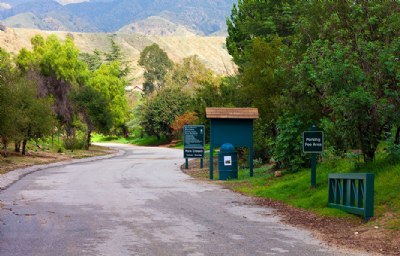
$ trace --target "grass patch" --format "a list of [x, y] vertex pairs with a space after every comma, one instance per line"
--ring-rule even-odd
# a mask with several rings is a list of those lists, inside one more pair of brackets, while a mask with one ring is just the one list
[[329, 173], [369, 172], [375, 174], [375, 216], [380, 217], [384, 217], [386, 213], [391, 212], [391, 219], [384, 225], [392, 229], [396, 228], [400, 229], [400, 202], [399, 198], [400, 192], [400, 164], [390, 164], [382, 157], [375, 162], [364, 165], [356, 165], [352, 159], [335, 159], [327, 160], [317, 166], [317, 188], [310, 188], [310, 169], [304, 169], [298, 173], [286, 174], [282, 177], [275, 177], [268, 167], [256, 168], [253, 179], [249, 177], [249, 170], [239, 170], [239, 180], [232, 180], [225, 182], [225, 185], [236, 191], [247, 195], [278, 200], [290, 205], [308, 210], [323, 216], [346, 217], [350, 215], [339, 210], [327, 208], [328, 186], [327, 182]]
[[128, 138], [116, 136], [105, 136], [98, 134], [94, 134], [92, 137], [92, 142], [109, 142], [127, 144], [131, 144], [141, 146], [155, 146], [162, 145], [167, 143], [166, 137], [162, 137], [159, 141], [156, 136], [149, 136], [141, 138], [139, 137], [128, 137]]

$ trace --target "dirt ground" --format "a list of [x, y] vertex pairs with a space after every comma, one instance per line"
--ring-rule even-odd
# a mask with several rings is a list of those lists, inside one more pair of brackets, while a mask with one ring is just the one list
[[23, 168], [31, 166], [56, 162], [64, 161], [72, 159], [84, 158], [88, 157], [105, 155], [114, 152], [114, 151], [108, 148], [92, 145], [88, 151], [84, 150], [65, 151], [64, 153], [56, 153], [48, 151], [40, 151], [36, 152], [32, 151], [28, 151], [27, 155], [23, 156], [19, 153], [9, 152], [7, 157], [0, 155], [0, 175], [19, 168]]
[[[315, 237], [323, 241], [328, 245], [380, 255], [400, 255], [400, 231], [384, 229], [380, 225], [385, 222], [385, 216], [380, 219], [373, 219], [366, 224], [362, 219], [354, 218], [343, 219], [343, 218], [324, 217], [308, 211], [290, 206], [275, 200], [264, 198], [253, 198], [254, 204], [270, 207], [275, 209], [285, 223], [310, 230]], [[199, 169], [199, 160], [190, 161], [189, 169], [186, 170], [182, 165], [182, 171], [195, 178], [210, 182], [208, 179], [209, 168]], [[234, 187], [228, 186], [223, 181], [212, 181], [218, 183], [225, 187], [234, 191]], [[208, 163], [204, 162], [204, 167], [208, 167]]]

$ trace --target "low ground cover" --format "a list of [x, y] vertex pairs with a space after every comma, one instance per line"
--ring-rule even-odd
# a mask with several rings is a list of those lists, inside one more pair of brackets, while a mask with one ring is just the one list
[[127, 144], [131, 144], [141, 146], [157, 146], [161, 145], [166, 144], [167, 140], [163, 137], [159, 140], [154, 136], [137, 137], [135, 136], [126, 137], [114, 136], [106, 136], [98, 134], [94, 134], [92, 138], [92, 142], [109, 142]]

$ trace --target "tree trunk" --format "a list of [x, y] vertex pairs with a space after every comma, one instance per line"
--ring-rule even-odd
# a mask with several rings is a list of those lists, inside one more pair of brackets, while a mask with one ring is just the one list
[[361, 148], [363, 155], [364, 161], [365, 163], [372, 162], [373, 162], [375, 158], [375, 154], [377, 146], [376, 144], [376, 147], [366, 135], [361, 134], [362, 138], [361, 139]]
[[395, 137], [395, 143], [396, 145], [400, 145], [400, 125], [397, 129]]
[[369, 150], [366, 152], [364, 152], [364, 161], [365, 163], [372, 162], [374, 161], [375, 157], [375, 150]]
[[124, 124], [122, 128], [123, 129], [123, 133], [125, 138], [128, 138], [129, 137], [129, 133], [128, 129]]
[[26, 151], [27, 139], [24, 139], [22, 143], [22, 155], [26, 155]]
[[8, 141], [7, 138], [3, 137], [1, 139], [3, 146], [3, 156], [6, 157], [8, 156], [8, 152], [7, 149], [8, 145]]
[[21, 145], [21, 141], [17, 140], [16, 142], [15, 140], [15, 151], [16, 153], [20, 153], [21, 151], [20, 152]]
[[88, 150], [89, 150], [89, 148], [91, 145], [91, 129], [88, 129], [87, 134], [87, 140], [85, 145], [85, 149]]

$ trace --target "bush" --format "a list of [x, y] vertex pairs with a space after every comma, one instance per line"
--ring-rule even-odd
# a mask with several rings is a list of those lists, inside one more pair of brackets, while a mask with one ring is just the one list
[[86, 143], [86, 139], [83, 133], [74, 137], [68, 137], [64, 138], [63, 143], [64, 141], [64, 148], [72, 151], [78, 149], [85, 149]]
[[392, 144], [388, 146], [387, 150], [388, 154], [387, 156], [387, 160], [392, 164], [400, 163], [400, 145], [392, 143]]
[[268, 133], [269, 130], [271, 130], [266, 123], [262, 122], [262, 119], [260, 119], [255, 122], [254, 131], [254, 159], [259, 159], [262, 163], [266, 163], [270, 161], [271, 157], [271, 147], [270, 149], [271, 141], [271, 134]]
[[302, 151], [302, 133], [305, 129], [305, 126], [300, 117], [293, 115], [285, 114], [279, 118], [276, 124], [278, 132], [278, 135], [275, 140], [272, 144], [273, 150], [273, 155], [274, 159], [278, 162], [278, 167], [286, 169], [290, 172], [297, 172], [307, 161], [307, 157]]

